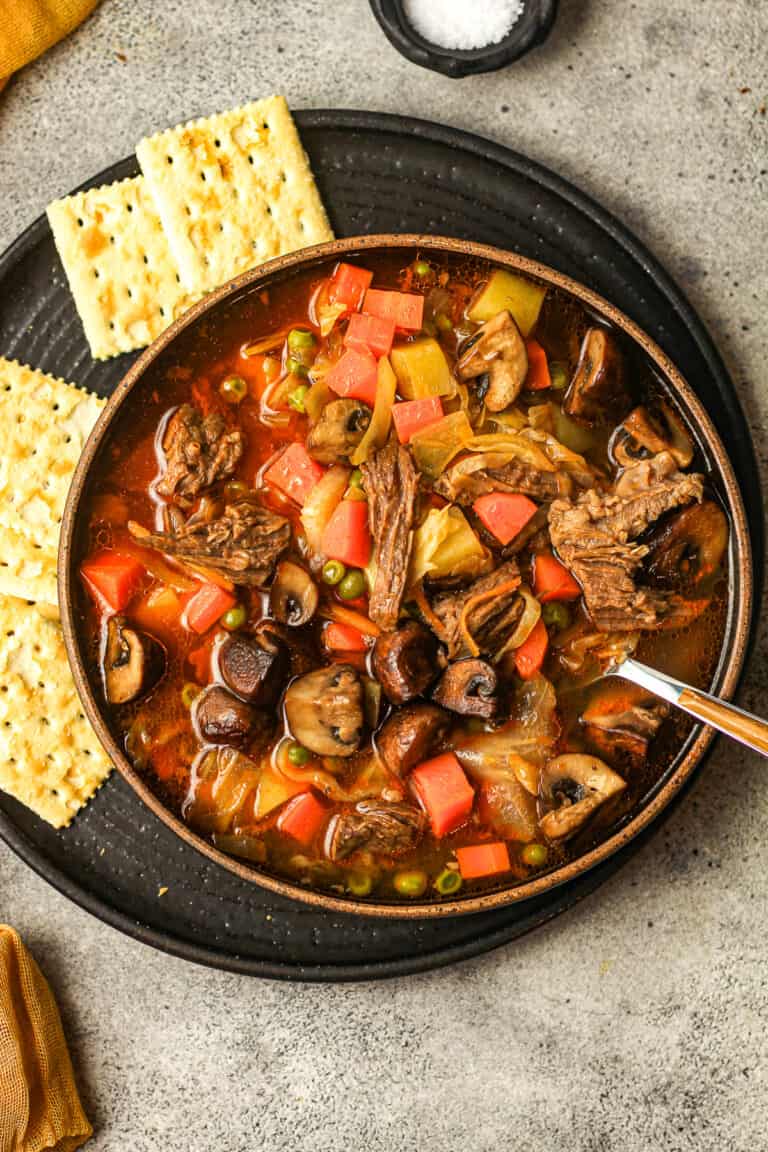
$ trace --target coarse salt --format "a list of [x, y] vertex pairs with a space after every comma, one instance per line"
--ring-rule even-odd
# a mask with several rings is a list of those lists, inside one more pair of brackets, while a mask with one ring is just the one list
[[404, 0], [403, 9], [406, 18], [416, 32], [431, 43], [450, 49], [469, 50], [492, 45], [504, 39], [524, 11], [524, 0]]

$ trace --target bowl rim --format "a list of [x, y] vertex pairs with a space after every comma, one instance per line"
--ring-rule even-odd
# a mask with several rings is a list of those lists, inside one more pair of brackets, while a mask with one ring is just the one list
[[87, 676], [74, 612], [73, 583], [74, 542], [80, 504], [93, 464], [122, 407], [159, 355], [184, 331], [230, 299], [269, 280], [337, 258], [373, 251], [417, 248], [482, 260], [536, 278], [568, 293], [628, 335], [643, 350], [681, 402], [703, 445], [709, 451], [726, 498], [732, 527], [728, 611], [725, 640], [716, 670], [718, 694], [729, 700], [737, 688], [747, 655], [754, 589], [747, 515], [729, 457], [705, 408], [667, 354], [629, 317], [590, 288], [542, 263], [488, 244], [430, 234], [372, 234], [335, 240], [281, 256], [237, 276], [203, 298], [170, 325], [136, 360], [113, 390], [87, 440], [72, 479], [61, 524], [58, 563], [58, 597], [65, 646], [75, 685], [87, 717], [115, 767], [140, 799], [163, 823], [199, 852], [235, 875], [275, 894], [337, 913], [396, 919], [428, 919], [485, 912], [534, 898], [573, 880], [615, 854], [660, 816], [696, 769], [716, 735], [712, 729], [700, 725], [687, 739], [687, 752], [636, 813], [608, 837], [568, 863], [519, 884], [448, 901], [408, 903], [368, 902], [312, 889], [263, 871], [218, 849], [183, 822], [155, 794], [115, 740]]

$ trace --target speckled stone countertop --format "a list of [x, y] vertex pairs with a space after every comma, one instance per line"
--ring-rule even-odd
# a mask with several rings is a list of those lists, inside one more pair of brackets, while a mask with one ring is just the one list
[[[309, 987], [274, 984], [197, 968], [127, 939], [67, 902], [0, 845], [0, 918], [14, 924], [30, 944], [57, 992], [88, 1111], [96, 1126], [92, 1152], [236, 1152], [264, 1148], [289, 1152], [420, 1152], [543, 1147], [571, 1152], [758, 1152], [766, 1147], [768, 816], [766, 765], [722, 742], [695, 789], [652, 842], [594, 896], [543, 930], [484, 959], [428, 975], [378, 985]], [[277, 90], [295, 107], [362, 107], [422, 116], [486, 134], [558, 170], [622, 218], [663, 261], [710, 326], [733, 375], [763, 456], [768, 403], [768, 67], [768, 6], [748, 0], [623, 0], [566, 0], [547, 46], [502, 73], [454, 83], [404, 62], [384, 39], [363, 0], [164, 0], [106, 0], [79, 32], [16, 77], [0, 99], [0, 248], [10, 242], [52, 199], [130, 151], [147, 132]], [[745, 706], [767, 713], [764, 636], [741, 697]]]

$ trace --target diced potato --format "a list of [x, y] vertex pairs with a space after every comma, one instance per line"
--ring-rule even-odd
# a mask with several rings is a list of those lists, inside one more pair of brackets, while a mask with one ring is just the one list
[[432, 396], [445, 396], [453, 393], [454, 388], [448, 363], [440, 345], [435, 339], [428, 337], [392, 348], [390, 356], [392, 366], [396, 375], [400, 395], [407, 400], [423, 399]]
[[306, 790], [306, 785], [295, 782], [268, 768], [263, 773], [260, 779], [254, 809], [256, 818], [260, 819], [291, 798], [301, 792]]
[[523, 337], [527, 338], [536, 325], [547, 288], [524, 277], [498, 268], [491, 275], [487, 282], [470, 304], [468, 312], [469, 319], [478, 323], [483, 323], [491, 319], [503, 310], [508, 310], [515, 321]]

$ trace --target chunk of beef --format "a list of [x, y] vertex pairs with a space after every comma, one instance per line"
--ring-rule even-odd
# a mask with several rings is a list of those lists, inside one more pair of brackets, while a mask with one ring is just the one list
[[573, 488], [572, 478], [563, 471], [543, 471], [522, 460], [508, 458], [505, 453], [484, 453], [465, 457], [447, 469], [434, 485], [435, 491], [447, 499], [462, 505], [471, 505], [479, 496], [497, 491], [524, 494], [543, 501], [550, 501], [559, 497], [571, 496]]
[[376, 566], [376, 574], [369, 602], [369, 617], [384, 630], [392, 630], [397, 622], [406, 581], [412, 545], [412, 536], [418, 480], [416, 471], [407, 449], [390, 440], [384, 448], [375, 453], [362, 467], [368, 502], [370, 528], [373, 541], [373, 559]]
[[610, 422], [621, 418], [631, 406], [631, 400], [625, 386], [623, 355], [615, 335], [608, 329], [601, 327], [592, 327], [587, 330], [582, 343], [579, 360], [572, 379], [564, 396], [563, 409], [567, 414], [585, 423]]
[[237, 501], [226, 505], [220, 515], [210, 518], [208, 513], [193, 516], [170, 533], [149, 533], [129, 521], [129, 530], [142, 543], [194, 565], [198, 565], [220, 573], [239, 585], [263, 586], [272, 575], [277, 561], [290, 542], [291, 529], [288, 520], [262, 506], [251, 492]]
[[422, 812], [413, 805], [403, 802], [389, 802], [373, 800], [359, 802], [353, 810], [342, 812], [333, 819], [329, 827], [326, 843], [326, 852], [330, 859], [335, 861], [342, 860], [360, 850], [391, 855], [401, 854], [414, 848], [424, 830], [425, 818]]
[[464, 623], [480, 653], [492, 657], [501, 652], [517, 626], [523, 611], [523, 602], [517, 591], [521, 582], [518, 566], [514, 559], [510, 559], [492, 572], [476, 580], [467, 588], [438, 595], [433, 601], [432, 609], [441, 629], [435, 633], [447, 645], [449, 658], [453, 660], [466, 651], [466, 640], [461, 627], [462, 614], [467, 610]]
[[482, 326], [460, 358], [457, 365], [458, 376], [463, 380], [474, 379], [488, 374], [488, 387], [484, 397], [486, 407], [492, 412], [499, 412], [513, 403], [523, 388], [528, 369], [528, 360], [525, 342], [515, 322], [507, 310], [503, 310]]
[[240, 429], [228, 429], [220, 414], [212, 413], [204, 418], [198, 409], [185, 403], [175, 411], [168, 421], [162, 439], [162, 448], [165, 458], [165, 468], [154, 486], [157, 494], [187, 507], [201, 491], [222, 479], [232, 476], [243, 452], [243, 437]]
[[660, 516], [671, 509], [702, 499], [703, 478], [696, 474], [687, 475], [678, 471], [673, 457], [666, 452], [625, 470], [609, 494], [591, 488], [576, 499], [555, 501], [549, 509], [550, 537], [562, 560], [582, 585], [588, 611], [596, 627], [604, 632], [659, 628], [666, 602], [665, 595], [637, 587], [635, 576], [648, 551], [647, 545], [632, 543]]

